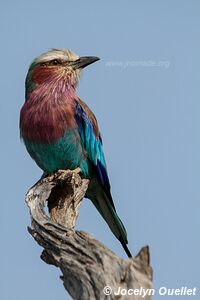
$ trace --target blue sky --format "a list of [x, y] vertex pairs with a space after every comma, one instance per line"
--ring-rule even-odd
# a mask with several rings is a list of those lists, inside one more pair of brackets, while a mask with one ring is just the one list
[[[101, 57], [100, 62], [90, 66], [84, 72], [78, 90], [79, 95], [94, 111], [98, 119], [104, 143], [104, 149], [109, 171], [113, 197], [119, 214], [127, 228], [130, 248], [135, 255], [147, 243], [150, 247], [152, 264], [154, 271], [154, 288], [162, 287], [177, 288], [184, 286], [191, 288], [196, 287], [200, 293], [199, 242], [200, 212], [200, 87], [199, 83], [200, 67], [199, 55], [200, 51], [200, 5], [199, 1], [174, 0], [164, 1], [68, 1], [64, 0], [50, 1], [8, 1], [2, 0], [0, 14], [1, 52], [1, 86], [2, 94], [0, 103], [1, 123], [1, 207], [2, 211], [0, 220], [1, 232], [1, 266], [0, 297], [5, 300], [66, 299], [66, 293], [59, 278], [59, 270], [42, 262], [39, 257], [42, 250], [33, 240], [26, 230], [30, 222], [29, 213], [24, 201], [25, 194], [30, 186], [36, 182], [41, 175], [41, 171], [30, 158], [19, 138], [18, 122], [20, 109], [24, 101], [24, 81], [28, 67], [33, 58], [52, 47], [61, 48], [69, 48], [80, 55], [93, 55]], [[119, 243], [112, 234], [89, 200], [83, 200], [77, 227], [90, 233], [122, 257], [126, 257]], [[157, 294], [154, 299], [162, 299]], [[192, 298], [185, 296], [185, 300]]]

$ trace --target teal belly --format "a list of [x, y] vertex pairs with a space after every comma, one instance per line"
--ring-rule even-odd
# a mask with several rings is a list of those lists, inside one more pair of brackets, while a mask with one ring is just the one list
[[88, 162], [85, 156], [83, 147], [79, 136], [75, 130], [71, 130], [66, 132], [64, 136], [54, 143], [50, 144], [34, 143], [24, 139], [24, 142], [28, 151], [31, 156], [35, 161], [40, 168], [46, 173], [51, 173], [55, 172], [60, 169], [70, 169], [72, 170], [78, 167], [80, 167], [84, 176], [88, 178]]

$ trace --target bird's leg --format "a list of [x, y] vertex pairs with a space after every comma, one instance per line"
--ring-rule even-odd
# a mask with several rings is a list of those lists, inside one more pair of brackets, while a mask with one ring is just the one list
[[74, 172], [78, 174], [81, 173], [81, 169], [82, 168], [78, 167], [72, 171], [74, 171]]

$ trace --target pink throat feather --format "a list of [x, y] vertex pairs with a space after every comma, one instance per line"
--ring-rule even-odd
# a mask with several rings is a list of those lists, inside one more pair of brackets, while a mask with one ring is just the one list
[[75, 128], [76, 124], [74, 116], [74, 109], [77, 97], [75, 87], [68, 82], [62, 78], [55, 79], [57, 80], [46, 81], [38, 85], [29, 93], [28, 98], [24, 104], [21, 110], [20, 117], [20, 126], [21, 134], [22, 138], [30, 142], [47, 144], [55, 142], [61, 137], [62, 137], [67, 129]]

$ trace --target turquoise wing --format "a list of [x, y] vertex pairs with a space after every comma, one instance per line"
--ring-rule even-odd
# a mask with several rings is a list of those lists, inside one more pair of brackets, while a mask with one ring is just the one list
[[88, 158], [91, 162], [96, 171], [98, 177], [109, 200], [115, 211], [115, 208], [110, 191], [110, 184], [107, 171], [105, 159], [103, 149], [102, 139], [99, 131], [98, 126], [96, 119], [94, 115], [86, 105], [86, 104], [81, 101], [81, 103], [77, 101], [75, 112], [75, 117], [79, 130], [82, 142]]

